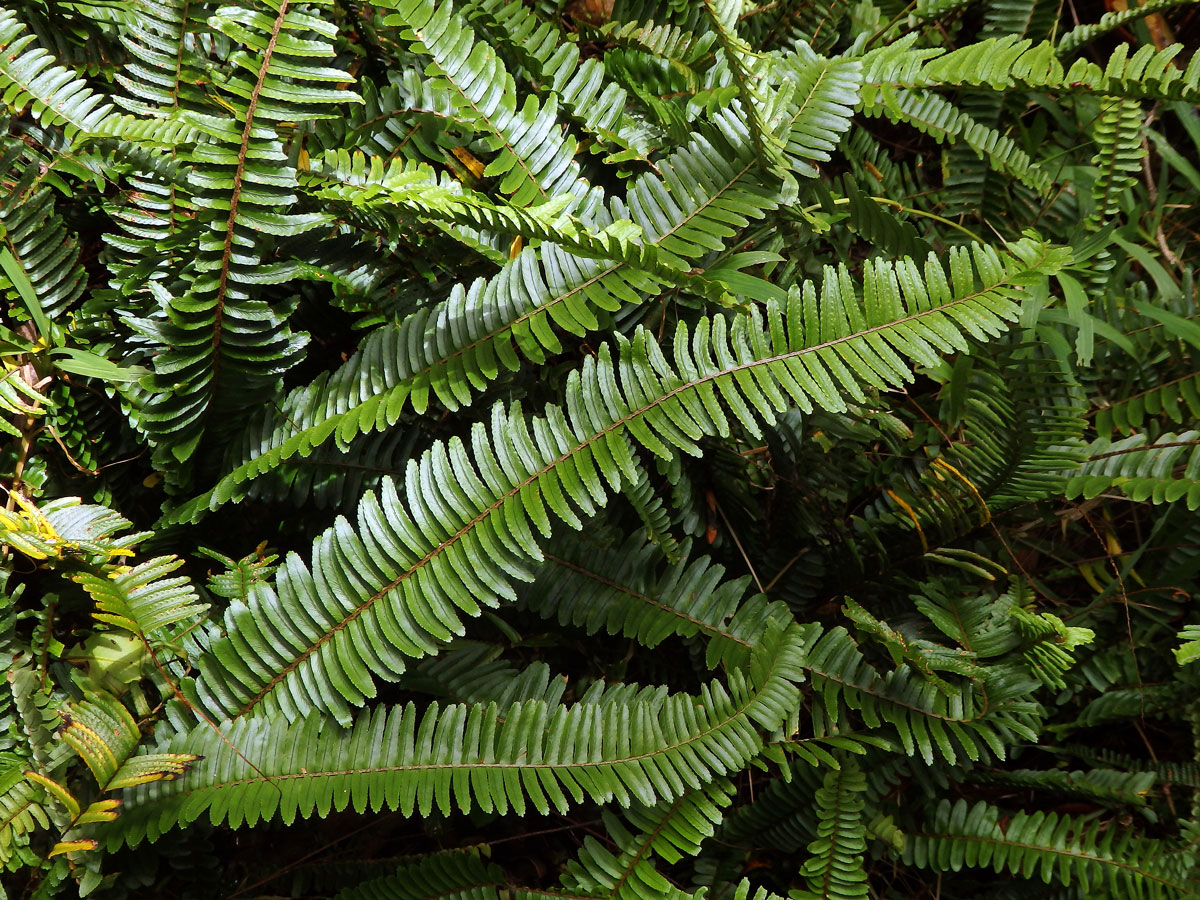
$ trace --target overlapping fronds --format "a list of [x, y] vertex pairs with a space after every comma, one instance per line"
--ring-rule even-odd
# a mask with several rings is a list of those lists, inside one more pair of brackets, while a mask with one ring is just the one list
[[808, 649], [805, 665], [819, 702], [813, 705], [815, 735], [835, 735], [845, 729], [851, 711], [869, 729], [891, 728], [907, 755], [919, 754], [929, 765], [939, 756], [952, 763], [961, 757], [976, 760], [992, 754], [1003, 757], [1006, 744], [1017, 734], [1030, 741], [1036, 737], [1034, 705], [1009, 700], [1022, 694], [1022, 677], [998, 670], [985, 681], [963, 678], [947, 691], [942, 680], [929, 678], [905, 665], [882, 674], [871, 665], [845, 629], [838, 627], [815, 637]]
[[685, 637], [703, 636], [707, 640], [706, 659], [711, 668], [719, 662], [740, 666], [766, 630], [768, 619], [788, 619], [786, 608], [760, 594], [745, 597], [749, 577], [724, 580], [725, 569], [704, 556], [687, 563], [685, 546], [682, 560], [656, 573], [659, 550], [636, 534], [617, 550], [601, 551], [579, 542], [564, 542], [559, 552], [546, 553], [547, 565], [532, 586], [520, 592], [524, 604], [547, 618], [556, 617], [561, 624], [584, 628], [589, 634], [604, 630], [634, 638], [643, 646], [654, 647], [673, 634]]
[[613, 845], [611, 849], [589, 835], [576, 858], [568, 864], [561, 880], [565, 891], [606, 900], [664, 900], [678, 896], [679, 891], [656, 867], [656, 857], [669, 865], [700, 852], [702, 840], [712, 836], [732, 798], [732, 786], [724, 780], [715, 780], [702, 790], [694, 790], [654, 806], [634, 805], [619, 816], [608, 812], [604, 816], [605, 828]]
[[436, 3], [432, 0], [391, 0], [382, 5], [394, 11], [384, 22], [404, 29], [402, 37], [410, 43], [413, 50], [433, 60], [429, 74], [445, 81], [455, 93], [457, 109], [468, 116], [494, 156], [483, 171], [485, 176], [498, 178], [498, 191], [511, 197], [514, 204], [522, 206], [564, 195], [582, 196], [588, 189], [579, 177], [579, 166], [574, 160], [577, 144], [573, 136], [564, 135], [558, 123], [558, 95], [553, 94], [542, 104], [533, 96], [519, 104], [514, 81], [489, 43], [476, 41], [468, 23], [449, 2]]
[[127, 797], [125, 813], [110, 831], [109, 842], [154, 839], [174, 825], [201, 817], [235, 827], [277, 817], [287, 823], [336, 810], [394, 809], [407, 816], [477, 809], [489, 812], [563, 811], [585, 800], [651, 804], [674, 799], [714, 778], [741, 768], [762, 749], [761, 731], [778, 727], [796, 701], [803, 660], [800, 630], [776, 628], [756, 651], [748, 669], [731, 671], [727, 686], [713, 681], [696, 697], [647, 689], [627, 698], [624, 691], [605, 702], [581, 702], [571, 706], [551, 706], [542, 701], [527, 701], [502, 709], [493, 704], [382, 708], [361, 712], [350, 729], [336, 731], [326, 717], [314, 713], [285, 728], [263, 716], [226, 723], [223, 736], [205, 724], [175, 738], [166, 750], [199, 750], [205, 758], [185, 780], [152, 784]]
[[[532, 578], [532, 565], [544, 559], [535, 531], [546, 537], [554, 531], [551, 516], [575, 528], [609, 501], [611, 491], [636, 480], [635, 443], [667, 460], [680, 452], [696, 454], [702, 434], [730, 434], [730, 418], [753, 435], [793, 402], [803, 409], [844, 410], [847, 400], [865, 401], [863, 386], [881, 388], [909, 379], [905, 357], [932, 364], [940, 351], [967, 348], [963, 332], [979, 337], [998, 334], [1015, 315], [1023, 289], [1060, 264], [1060, 254], [1042, 245], [1025, 241], [1007, 261], [985, 247], [951, 250], [948, 273], [932, 255], [922, 270], [912, 261], [869, 263], [860, 302], [847, 271], [828, 268], [820, 296], [812, 282], [790, 292], [786, 312], [770, 301], [763, 316], [705, 319], [676, 331], [672, 363], [644, 329], [618, 345], [616, 358], [607, 344], [568, 378], [565, 409], [548, 405], [544, 416], [527, 420], [519, 404], [494, 407], [488, 423], [476, 422], [468, 445], [457, 439], [439, 443], [407, 466], [404, 505], [391, 481], [362, 501], [356, 530], [343, 518], [315, 542], [311, 566], [291, 554], [272, 587], [262, 586], [248, 606], [231, 608], [226, 618], [228, 635], [201, 664], [199, 705], [220, 717], [241, 715], [264, 704], [298, 713], [319, 707], [347, 721], [350, 707], [375, 694], [374, 675], [392, 679], [404, 671], [406, 658], [421, 657], [463, 630], [461, 617], [515, 598], [511, 580]], [[309, 677], [318, 668], [337, 681]]]
[[30, 108], [35, 116], [46, 125], [61, 126], [69, 139], [100, 133], [112, 112], [112, 105], [71, 70], [58, 64], [50, 53], [36, 45], [36, 36], [28, 32], [15, 10], [0, 9], [0, 83], [5, 87], [4, 102], [12, 111]]
[[[517, 52], [536, 86], [556, 93], [563, 112], [580, 125], [595, 141], [588, 147], [593, 152], [603, 152], [605, 162], [620, 163], [636, 160], [647, 163], [655, 136], [649, 128], [630, 113], [628, 94], [621, 86], [606, 78], [603, 65], [595, 58], [582, 58], [578, 44], [568, 38], [554, 22], [538, 17], [521, 3], [510, 0], [476, 0], [468, 6], [473, 21], [483, 21]], [[623, 30], [646, 40], [649, 49], [670, 59], [682, 42], [677, 29], [647, 29], [639, 23], [630, 23]], [[604, 33], [609, 40], [617, 41], [626, 36], [613, 33], [610, 26], [605, 26]]]
[[287, 151], [288, 127], [281, 123], [335, 116], [335, 105], [359, 99], [339, 86], [353, 81], [348, 73], [325, 64], [333, 58], [336, 27], [312, 12], [320, 5], [291, 6], [285, 2], [265, 9], [224, 6], [208, 20], [213, 29], [234, 45], [234, 71], [212, 93], [204, 110], [186, 110], [180, 114], [202, 136], [185, 156], [191, 167], [188, 178], [199, 227], [191, 280], [183, 287], [154, 287], [158, 310], [129, 323], [146, 338], [164, 349], [153, 358], [155, 376], [148, 396], [141, 397], [141, 423], [165, 451], [181, 461], [195, 452], [214, 407], [225, 416], [248, 404], [246, 380], [264, 386], [295, 362], [304, 339], [292, 333], [286, 321], [291, 307], [256, 298], [258, 287], [293, 278], [294, 266], [267, 258], [270, 236], [300, 235], [328, 220], [324, 213], [286, 212], [296, 200], [297, 173]]
[[[278, 406], [262, 413], [232, 446], [238, 454], [217, 486], [173, 513], [172, 521], [193, 519], [241, 495], [242, 484], [298, 454], [305, 455], [332, 437], [343, 447], [357, 435], [394, 425], [406, 406], [423, 413], [432, 398], [455, 411], [503, 373], [520, 369], [522, 356], [538, 365], [563, 348], [553, 326], [581, 337], [600, 327], [599, 317], [664, 288], [662, 278], [624, 263], [584, 259], [553, 247], [544, 247], [540, 255], [526, 248], [494, 278], [454, 289], [445, 301], [416, 311], [398, 324], [375, 331], [346, 366], [289, 395]], [[657, 165], [660, 175], [647, 174], [634, 181], [624, 203], [614, 209], [638, 227], [659, 258], [686, 269], [781, 202], [781, 194], [760, 180], [743, 123], [729, 113], [718, 118], [718, 128]], [[811, 162], [827, 158], [839, 132], [847, 128], [857, 82], [858, 62], [833, 63], [811, 55], [796, 63], [797, 96], [778, 127], [788, 134], [788, 153], [812, 175]], [[649, 246], [629, 252], [650, 253]]]

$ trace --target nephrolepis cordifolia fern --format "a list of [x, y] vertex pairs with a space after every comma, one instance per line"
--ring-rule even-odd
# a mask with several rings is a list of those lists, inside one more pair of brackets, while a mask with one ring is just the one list
[[0, 3], [0, 655], [0, 897], [338, 897], [350, 900], [749, 900], [1197, 896], [1200, 621], [1191, 602], [1200, 572], [1196, 258], [1200, 183], [1200, 18], [1188, 0], [1086, 10], [1029, 0], [807, 2], [592, 0], [138, 0], [132, 3]]

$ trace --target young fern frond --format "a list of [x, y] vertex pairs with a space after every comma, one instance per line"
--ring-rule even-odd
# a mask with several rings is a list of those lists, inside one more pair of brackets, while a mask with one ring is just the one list
[[1159, 14], [1177, 7], [1186, 5], [1192, 0], [1146, 0], [1142, 3], [1122, 9], [1113, 9], [1103, 14], [1098, 21], [1080, 24], [1069, 31], [1060, 38], [1056, 46], [1056, 54], [1062, 57], [1071, 55], [1098, 38], [1143, 17]]
[[[616, 358], [607, 343], [567, 380], [567, 409], [548, 405], [543, 416], [527, 420], [519, 404], [494, 407], [489, 421], [474, 424], [469, 449], [458, 438], [439, 443], [407, 466], [404, 505], [390, 481], [360, 504], [357, 531], [343, 518], [314, 543], [311, 569], [293, 553], [281, 569], [273, 589], [263, 585], [247, 607], [233, 607], [226, 616], [228, 634], [201, 663], [196, 702], [216, 717], [242, 716], [264, 705], [299, 714], [317, 707], [347, 722], [352, 707], [375, 695], [374, 677], [396, 678], [411, 658], [423, 656], [464, 629], [461, 617], [515, 598], [512, 579], [529, 580], [544, 556], [534, 532], [550, 537], [553, 517], [577, 529], [623, 484], [636, 482], [635, 443], [666, 460], [681, 452], [698, 455], [701, 435], [730, 433], [731, 418], [752, 434], [793, 403], [804, 409], [845, 410], [847, 399], [864, 402], [863, 386], [883, 388], [910, 378], [904, 357], [932, 365], [938, 352], [966, 348], [964, 331], [978, 338], [999, 333], [1015, 316], [1024, 287], [1058, 268], [1061, 254], [1029, 240], [1010, 248], [1016, 255], [1005, 261], [988, 248], [950, 251], [950, 275], [931, 255], [922, 272], [913, 262], [868, 262], [861, 303], [846, 270], [828, 269], [820, 296], [812, 283], [791, 292], [786, 313], [771, 301], [764, 316], [705, 319], [676, 331], [672, 363], [644, 329], [618, 344]], [[316, 666], [329, 677], [312, 678]]]
[[1119, 211], [1120, 197], [1139, 177], [1146, 152], [1143, 142], [1143, 117], [1139, 101], [1115, 96], [1101, 97], [1102, 110], [1093, 127], [1093, 138], [1097, 146], [1092, 162], [1099, 171], [1091, 193], [1094, 209], [1093, 217], [1101, 222], [1116, 215]]

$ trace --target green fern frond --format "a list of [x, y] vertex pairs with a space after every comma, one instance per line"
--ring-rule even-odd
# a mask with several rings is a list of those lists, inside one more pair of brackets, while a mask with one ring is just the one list
[[289, 211], [296, 199], [297, 171], [289, 160], [285, 142], [291, 129], [281, 123], [335, 116], [332, 106], [360, 99], [340, 86], [353, 80], [347, 72], [322, 64], [335, 56], [336, 27], [299, 7], [265, 4], [267, 11], [226, 5], [209, 18], [209, 25], [232, 43], [235, 68], [229, 78], [210, 88], [204, 111], [187, 109], [179, 114], [204, 137], [185, 154], [199, 230], [192, 279], [185, 289], [170, 292], [151, 283], [158, 304], [151, 315], [129, 321], [136, 331], [164, 349], [153, 358], [155, 375], [147, 396], [139, 396], [139, 423], [158, 445], [158, 454], [181, 461], [194, 454], [214, 411], [230, 416], [249, 402], [246, 380], [262, 389], [293, 364], [304, 341], [288, 328], [289, 304], [272, 305], [256, 297], [260, 286], [289, 279], [295, 269], [286, 262], [265, 259], [272, 236], [298, 236], [330, 220], [327, 213]]
[[[846, 270], [828, 269], [820, 298], [811, 282], [789, 294], [787, 315], [771, 300], [764, 316], [701, 319], [693, 330], [681, 325], [675, 334], [673, 364], [646, 330], [619, 342], [615, 360], [608, 344], [567, 379], [567, 409], [548, 405], [544, 416], [527, 420], [519, 405], [494, 407], [489, 423], [476, 422], [468, 449], [459, 439], [438, 444], [407, 466], [404, 506], [389, 480], [378, 497], [368, 493], [358, 511], [359, 533], [344, 519], [315, 541], [311, 569], [292, 554], [271, 589], [263, 585], [249, 605], [229, 611], [225, 638], [201, 664], [200, 705], [221, 717], [242, 715], [266, 701], [295, 712], [324, 708], [346, 721], [351, 706], [376, 693], [372, 673], [392, 679], [404, 671], [406, 658], [421, 657], [464, 630], [459, 611], [472, 615], [515, 597], [511, 580], [528, 580], [543, 554], [533, 531], [549, 537], [554, 517], [577, 529], [623, 484], [637, 482], [634, 442], [666, 460], [680, 451], [695, 455], [702, 434], [730, 434], [730, 416], [752, 434], [790, 404], [842, 411], [848, 398], [864, 402], [863, 386], [881, 388], [910, 378], [904, 356], [933, 365], [939, 352], [967, 348], [962, 330], [981, 338], [999, 333], [1014, 316], [1024, 287], [1060, 265], [1061, 254], [1030, 241], [1010, 248], [1021, 256], [1005, 261], [988, 248], [950, 251], [950, 274], [931, 256], [922, 272], [913, 262], [868, 261], [861, 304]], [[336, 680], [307, 677], [315, 665]], [[364, 633], [386, 638], [386, 642], [359, 638]], [[252, 647], [273, 648], [265, 657]]]
[[714, 778], [739, 769], [763, 749], [761, 732], [776, 728], [799, 697], [795, 682], [802, 678], [801, 633], [794, 627], [778, 630], [756, 650], [748, 671], [732, 670], [727, 688], [717, 681], [706, 685], [699, 696], [669, 695], [663, 690], [615, 693], [610, 699], [561, 707], [531, 700], [502, 709], [494, 704], [383, 708], [361, 712], [350, 729], [336, 730], [328, 719], [316, 713], [286, 725], [259, 716], [224, 724], [221, 735], [205, 724], [175, 738], [166, 751], [197, 750], [205, 757], [185, 779], [148, 785], [126, 796], [124, 814], [105, 833], [109, 846], [158, 838], [166, 829], [201, 817], [235, 827], [277, 817], [286, 823], [336, 810], [394, 809], [407, 816], [479, 809], [488, 812], [564, 811], [582, 801], [654, 804], [674, 799]]
[[1178, 638], [1183, 642], [1174, 652], [1178, 665], [1185, 665], [1193, 662], [1200, 657], [1200, 626], [1190, 625], [1179, 631]]
[[1177, 425], [1181, 425], [1185, 420], [1200, 421], [1200, 372], [1191, 372], [1183, 376], [1167, 380], [1099, 407], [1095, 412], [1093, 423], [1098, 434], [1106, 436], [1118, 431], [1127, 435], [1143, 428], [1146, 416], [1164, 416]]
[[1137, 502], [1149, 501], [1156, 504], [1183, 500], [1189, 509], [1200, 508], [1200, 432], [1192, 430], [1178, 433], [1166, 433], [1151, 441], [1144, 433], [1113, 442], [1106, 438], [1099, 439], [1089, 447], [1088, 460], [1077, 474], [1070, 478], [1066, 487], [1067, 497], [1082, 496], [1089, 499], [1109, 490], [1117, 489]]
[[49, 126], [61, 126], [68, 140], [100, 133], [103, 124], [112, 112], [112, 106], [102, 95], [92, 91], [84, 79], [77, 77], [74, 72], [58, 64], [51, 54], [35, 45], [36, 37], [28, 32], [13, 9], [0, 9], [0, 85], [5, 86], [4, 101], [9, 110], [19, 112], [29, 107], [38, 120]]
[[1118, 214], [1120, 197], [1136, 180], [1147, 152], [1143, 143], [1143, 123], [1141, 106], [1137, 101], [1115, 96], [1101, 97], [1103, 108], [1093, 127], [1092, 135], [1097, 147], [1092, 161], [1098, 172], [1092, 191], [1092, 199], [1095, 209], [1093, 216], [1102, 221]]
[[41, 789], [25, 777], [26, 761], [14, 754], [0, 753], [0, 867], [28, 843], [29, 835], [37, 831], [51, 828], [51, 822], [41, 803]]
[[907, 123], [941, 142], [959, 139], [997, 171], [1013, 177], [1042, 195], [1050, 193], [1052, 180], [1014, 141], [996, 130], [978, 122], [946, 100], [934, 94], [911, 91], [884, 86], [878, 93], [873, 93], [869, 103], [865, 92], [863, 110], [867, 115], [887, 117], [890, 121]]
[[81, 701], [71, 705], [69, 713], [64, 714], [60, 733], [64, 741], [76, 751], [93, 774], [102, 792], [123, 789], [164, 780], [173, 780], [182, 776], [200, 757], [186, 752], [144, 755], [133, 755], [141, 740], [141, 734], [136, 721], [120, 701], [108, 694], [89, 694]]
[[1177, 7], [1189, 4], [1193, 0], [1144, 0], [1137, 5], [1128, 6], [1123, 9], [1114, 9], [1104, 13], [1097, 22], [1081, 24], [1070, 30], [1060, 38], [1056, 47], [1056, 54], [1063, 57], [1071, 55], [1098, 38], [1139, 18], [1161, 13]]
[[1022, 789], [1029, 788], [1098, 801], [1107, 805], [1145, 807], [1158, 776], [1151, 772], [1121, 772], [1114, 769], [1096, 769], [1067, 771], [1060, 769], [1045, 770], [1018, 769], [1005, 771], [980, 771], [972, 774], [971, 779], [978, 782]]
[[54, 192], [50, 186], [57, 177], [55, 162], [37, 155], [21, 141], [5, 142], [0, 161], [0, 240], [28, 281], [46, 316], [52, 320], [59, 318], [82, 294], [88, 277], [81, 266], [78, 240], [68, 229], [55, 207]]
[[401, 36], [415, 52], [433, 60], [431, 74], [449, 84], [457, 95], [456, 105], [472, 119], [474, 127], [482, 134], [494, 156], [484, 171], [485, 176], [499, 178], [498, 189], [520, 207], [566, 195], [582, 196], [587, 190], [574, 157], [578, 145], [573, 137], [564, 135], [558, 124], [558, 96], [552, 94], [543, 105], [532, 96], [519, 105], [514, 81], [490, 44], [476, 41], [469, 25], [449, 2], [437, 3], [432, 0], [389, 0], [381, 6], [395, 11], [384, 20], [386, 25], [402, 27]]
[[[630, 114], [628, 93], [606, 77], [604, 67], [598, 59], [582, 58], [577, 42], [569, 39], [553, 22], [537, 16], [522, 3], [509, 0], [474, 0], [469, 7], [472, 20], [484, 22], [517, 52], [536, 88], [553, 91], [559, 98], [563, 112], [580, 125], [593, 140], [587, 148], [594, 153], [605, 153], [604, 161], [611, 163], [639, 161], [648, 165], [655, 135], [646, 125]], [[669, 55], [682, 41], [659, 40], [646, 48]], [[606, 41], [617, 43], [617, 36], [608, 31], [619, 23], [611, 23], [603, 29]], [[640, 29], [640, 25], [632, 22], [626, 29]]]
[[157, 632], [169, 625], [199, 617], [208, 609], [207, 605], [199, 602], [198, 597], [189, 579], [183, 576], [167, 577], [182, 565], [184, 561], [172, 556], [150, 559], [127, 571], [104, 574], [81, 573], [73, 577], [96, 602], [97, 610], [93, 615], [97, 620], [119, 627], [143, 637], [155, 637]]
[[1001, 697], [1022, 695], [1026, 686], [1006, 673], [992, 672], [986, 683], [963, 679], [948, 696], [939, 682], [928, 680], [905, 666], [882, 675], [869, 664], [845, 628], [837, 627], [820, 636], [808, 646], [805, 666], [814, 688], [814, 733], [821, 738], [846, 730], [847, 711], [853, 711], [869, 730], [890, 726], [907, 755], [919, 754], [930, 765], [938, 755], [953, 764], [962, 756], [976, 761], [991, 752], [1002, 758], [1006, 744], [1017, 734], [1030, 741], [1036, 738], [1034, 707], [1026, 702], [1007, 703]]
[[716, 780], [701, 790], [695, 790], [650, 807], [638, 804], [622, 811], [621, 817], [607, 810], [601, 815], [611, 842], [611, 849], [588, 835], [576, 859], [569, 862], [561, 878], [564, 889], [572, 894], [581, 894], [601, 900], [668, 900], [679, 892], [655, 867], [653, 858], [658, 857], [669, 865], [699, 853], [701, 842], [712, 835], [723, 817], [723, 810], [732, 800], [732, 786], [725, 780]]
[[636, 639], [642, 646], [655, 647], [671, 635], [686, 637], [702, 636], [707, 639], [706, 660], [710, 669], [719, 663], [741, 666], [773, 620], [785, 621], [790, 617], [784, 605], [770, 602], [761, 593], [745, 599], [749, 576], [723, 582], [725, 569], [704, 556], [687, 563], [687, 543], [682, 550], [683, 559], [657, 575], [657, 549], [636, 535], [615, 551], [602, 551], [574, 541], [545, 556], [550, 564], [521, 596], [524, 604], [546, 618], [556, 617], [561, 625], [581, 627], [590, 635], [602, 630]]
[[1080, 57], [1068, 69], [1058, 60], [1054, 45], [1048, 42], [1036, 43], [1013, 34], [1003, 37], [983, 40], [941, 55], [921, 65], [915, 56], [902, 53], [902, 42], [875, 53], [874, 61], [884, 66], [869, 77], [867, 83], [890, 82], [908, 87], [972, 86], [998, 91], [1016, 89], [1069, 91], [1080, 91], [1129, 99], [1195, 100], [1200, 94], [1200, 62], [1194, 55], [1185, 70], [1171, 64], [1183, 47], [1178, 43], [1158, 51], [1153, 44], [1142, 45], [1131, 57], [1128, 43], [1119, 43], [1103, 67]]
[[807, 882], [808, 890], [790, 893], [797, 900], [856, 900], [868, 896], [867, 877], [863, 867], [863, 860], [867, 850], [865, 825], [863, 818], [865, 803], [862, 796], [867, 790], [867, 781], [857, 763], [848, 759], [839, 768], [826, 773], [822, 787], [816, 793], [817, 825], [817, 839], [808, 846], [809, 857], [801, 867], [800, 874]]
[[335, 896], [335, 900], [443, 900], [500, 900], [501, 892], [509, 888], [507, 877], [501, 868], [485, 861], [478, 850], [467, 849], [431, 854], [413, 863], [401, 866], [394, 872], [339, 891]]
[[1116, 896], [1159, 897], [1185, 897], [1191, 893], [1184, 884], [1177, 882], [1160, 844], [1110, 824], [1082, 821], [1053, 812], [1017, 812], [1002, 819], [1002, 811], [982, 801], [973, 805], [962, 799], [953, 803], [943, 800], [924, 829], [907, 833], [904, 861], [936, 871], [955, 871], [969, 867], [1039, 879], [1048, 884], [1054, 879], [1065, 886], [1077, 884], [1085, 891], [1105, 890]]
[[[274, 410], [263, 413], [231, 447], [239, 454], [229, 461], [228, 472], [214, 488], [177, 509], [166, 521], [191, 521], [243, 494], [243, 483], [334, 438], [343, 449], [355, 436], [394, 425], [407, 405], [423, 413], [432, 396], [453, 411], [468, 403], [503, 371], [521, 368], [520, 355], [537, 364], [563, 348], [551, 325], [581, 337], [599, 327], [598, 315], [662, 290], [663, 281], [628, 265], [585, 260], [548, 246], [539, 256], [527, 248], [493, 279], [454, 289], [446, 301], [417, 311], [397, 325], [374, 331], [347, 366], [291, 394]], [[719, 249], [742, 228], [782, 202], [780, 192], [763, 189], [744, 128], [733, 114], [718, 116], [717, 130], [657, 165], [662, 178], [648, 174], [637, 179], [616, 211], [637, 225], [662, 259], [679, 259], [684, 267]], [[798, 82], [793, 105], [777, 127], [788, 133], [788, 152], [804, 174], [816, 175], [811, 162], [829, 158], [838, 130], [848, 129], [859, 63], [823, 61], [810, 53], [793, 69]]]
[[341, 150], [328, 152], [302, 180], [316, 198], [346, 202], [359, 209], [385, 208], [415, 215], [424, 221], [447, 222], [513, 235], [540, 242], [553, 242], [566, 250], [588, 258], [618, 261], [669, 278], [679, 277], [678, 268], [659, 263], [655, 246], [644, 244], [641, 229], [624, 219], [597, 230], [562, 212], [568, 203], [567, 197], [523, 208], [494, 203], [448, 179], [440, 179], [427, 165], [413, 165], [402, 159], [386, 164], [379, 158]]

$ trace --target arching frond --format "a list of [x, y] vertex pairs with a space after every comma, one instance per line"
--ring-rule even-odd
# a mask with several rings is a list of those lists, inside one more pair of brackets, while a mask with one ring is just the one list
[[[865, 400], [864, 388], [903, 383], [909, 376], [903, 359], [935, 362], [937, 350], [966, 349], [962, 331], [979, 337], [999, 333], [1016, 314], [1023, 287], [1059, 265], [1056, 253], [1028, 241], [1007, 261], [985, 248], [950, 251], [950, 275], [931, 255], [922, 272], [912, 261], [868, 263], [861, 302], [845, 269], [828, 269], [820, 297], [811, 282], [791, 292], [786, 313], [771, 301], [764, 316], [702, 319], [694, 329], [677, 329], [672, 363], [644, 330], [618, 346], [615, 360], [607, 344], [569, 378], [566, 409], [549, 405], [542, 417], [527, 420], [519, 404], [494, 408], [489, 422], [474, 425], [469, 447], [457, 439], [437, 444], [406, 470], [406, 505], [388, 480], [377, 497], [368, 493], [358, 511], [358, 532], [343, 518], [314, 543], [311, 568], [291, 554], [271, 587], [261, 586], [248, 606], [234, 606], [226, 616], [228, 635], [201, 664], [198, 703], [220, 717], [243, 715], [263, 704], [300, 713], [318, 707], [348, 721], [350, 707], [375, 694], [374, 675], [392, 679], [404, 671], [406, 658], [421, 657], [463, 630], [461, 617], [515, 598], [511, 580], [528, 580], [544, 555], [534, 534], [551, 535], [553, 517], [577, 529], [623, 483], [635, 482], [634, 441], [659, 457], [698, 452], [697, 440], [704, 434], [729, 434], [732, 419], [752, 434], [792, 402], [804, 408], [845, 409], [846, 398]], [[311, 679], [315, 667], [337, 680]]]
[[205, 815], [212, 823], [227, 821], [235, 827], [277, 817], [286, 823], [351, 807], [358, 811], [392, 808], [407, 816], [475, 809], [498, 812], [561, 811], [583, 801], [654, 804], [674, 799], [719, 775], [737, 770], [762, 750], [761, 731], [777, 728], [796, 699], [803, 660], [799, 628], [779, 629], [755, 653], [748, 670], [730, 672], [728, 688], [714, 681], [695, 697], [648, 689], [632, 697], [562, 706], [527, 700], [502, 710], [494, 704], [383, 708], [362, 712], [348, 730], [338, 730], [319, 713], [282, 725], [260, 716], [225, 724], [223, 736], [206, 724], [171, 741], [168, 751], [185, 746], [205, 756], [186, 779], [149, 785], [126, 797], [124, 814], [108, 831], [109, 844], [155, 839], [170, 827]]

